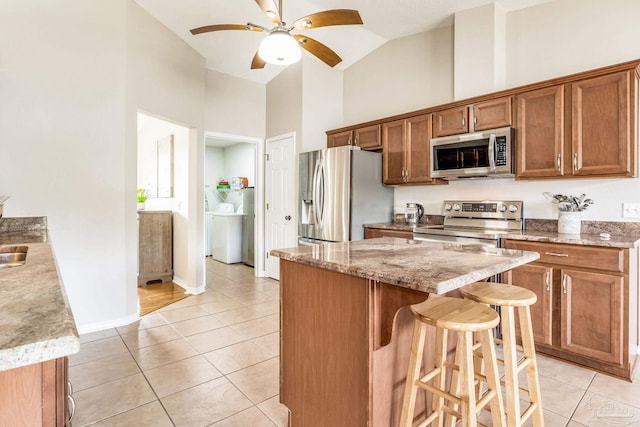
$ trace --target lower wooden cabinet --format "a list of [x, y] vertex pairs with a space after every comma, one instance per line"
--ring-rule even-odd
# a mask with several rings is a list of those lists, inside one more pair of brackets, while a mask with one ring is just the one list
[[413, 232], [409, 231], [394, 230], [373, 228], [365, 227], [365, 239], [384, 237], [393, 237], [409, 239], [413, 239]]
[[504, 248], [537, 251], [542, 255], [538, 261], [512, 270], [506, 274], [508, 283], [530, 289], [537, 295], [538, 299], [531, 312], [536, 348], [539, 352], [548, 354], [631, 380], [638, 344], [638, 304], [637, 293], [638, 279], [637, 274], [638, 254], [636, 249], [624, 249], [506, 240]]
[[68, 357], [55, 359], [0, 372], [0, 426], [59, 427], [70, 426], [75, 407], [68, 378]]

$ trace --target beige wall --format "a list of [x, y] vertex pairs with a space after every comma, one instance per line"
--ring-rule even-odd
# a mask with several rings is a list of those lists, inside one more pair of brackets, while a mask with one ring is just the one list
[[451, 101], [453, 94], [453, 27], [447, 27], [398, 39], [387, 43], [344, 71], [344, 125], [357, 123], [403, 113]]
[[205, 125], [205, 131], [252, 137], [263, 138], [265, 134], [266, 118], [266, 85], [254, 82], [211, 70], [207, 70]]
[[[507, 14], [506, 41], [507, 87], [512, 87], [626, 61], [640, 58], [640, 27], [636, 22], [640, 12], [640, 2], [620, 0], [604, 2], [596, 0], [559, 0]], [[402, 211], [406, 202], [417, 202], [425, 204], [426, 212], [439, 214], [442, 200], [454, 198], [487, 199], [493, 198], [523, 200], [525, 217], [557, 219], [555, 208], [541, 195], [545, 191], [578, 195], [584, 193], [596, 201], [584, 214], [586, 220], [627, 221], [622, 216], [622, 202], [640, 202], [640, 179], [573, 179], [530, 182], [503, 179], [474, 181], [453, 182], [446, 186], [422, 186], [397, 188], [395, 192], [395, 210]], [[415, 108], [411, 102], [407, 102], [405, 112]], [[467, 84], [472, 75], [467, 75], [461, 84]], [[475, 23], [471, 22], [466, 25], [486, 25], [481, 22]], [[403, 73], [398, 73], [398, 78], [404, 78]], [[423, 103], [424, 108], [433, 104]], [[396, 77], [387, 75], [391, 80]]]
[[302, 138], [302, 61], [289, 66], [266, 85], [266, 138], [274, 137], [292, 132], [296, 132], [296, 139], [299, 149]]

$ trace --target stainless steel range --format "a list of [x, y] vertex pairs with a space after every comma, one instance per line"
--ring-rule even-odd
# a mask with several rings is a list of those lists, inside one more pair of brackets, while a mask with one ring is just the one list
[[480, 244], [499, 248], [501, 235], [508, 233], [521, 232], [523, 228], [523, 201], [488, 201], [448, 200], [443, 202], [442, 211], [444, 218], [444, 224], [437, 226], [421, 226], [415, 227], [413, 235], [414, 240], [445, 242], [457, 242], [461, 244]]

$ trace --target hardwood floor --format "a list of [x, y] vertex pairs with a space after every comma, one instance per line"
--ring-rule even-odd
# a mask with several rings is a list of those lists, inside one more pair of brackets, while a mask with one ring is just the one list
[[186, 294], [183, 288], [170, 281], [169, 283], [164, 283], [150, 284], [138, 287], [139, 308], [140, 316], [142, 316], [190, 296]]

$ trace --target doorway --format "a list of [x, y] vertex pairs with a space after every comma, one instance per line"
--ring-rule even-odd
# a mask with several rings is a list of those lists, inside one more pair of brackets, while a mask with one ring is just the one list
[[212, 132], [205, 132], [204, 186], [205, 218], [204, 255], [228, 264], [241, 262], [254, 267], [254, 275], [264, 277], [264, 264], [258, 255], [264, 246], [263, 229], [263, 164], [261, 160], [264, 156], [263, 139]]

